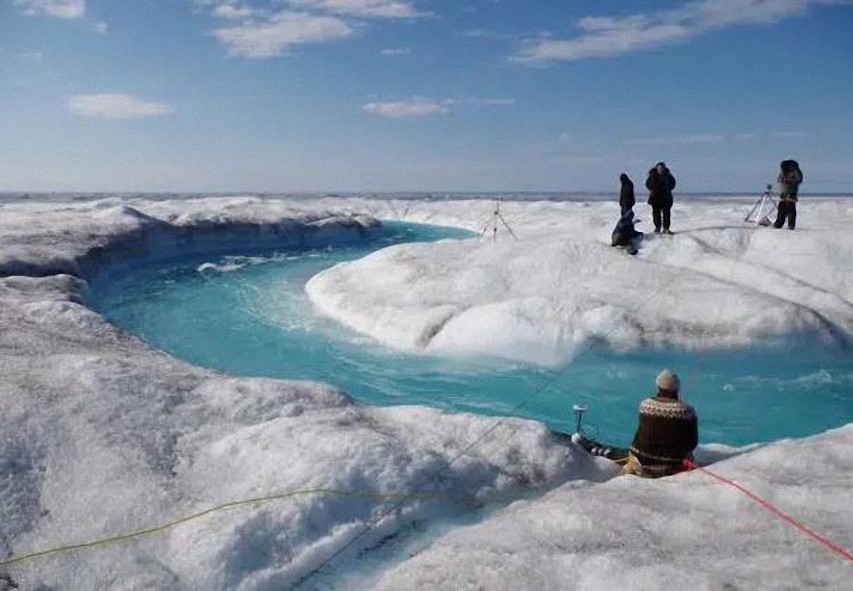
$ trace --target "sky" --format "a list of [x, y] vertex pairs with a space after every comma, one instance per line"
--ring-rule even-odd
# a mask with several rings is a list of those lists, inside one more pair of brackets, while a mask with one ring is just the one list
[[653, 163], [666, 160], [683, 191], [760, 191], [774, 179], [781, 159], [797, 158], [806, 176], [801, 192], [853, 192], [853, 1], [837, 0], [0, 0], [0, 191], [314, 192], [319, 191], [616, 191], [619, 174], [627, 171], [639, 188]]

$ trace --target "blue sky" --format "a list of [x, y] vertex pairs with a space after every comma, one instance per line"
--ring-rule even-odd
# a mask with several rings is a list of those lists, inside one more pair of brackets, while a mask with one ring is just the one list
[[696, 0], [690, 1], [596, 0], [0, 0], [0, 191], [573, 191], [614, 189], [623, 170], [640, 183], [655, 160], [667, 160], [684, 191], [760, 191], [783, 158], [798, 158], [807, 176], [803, 191], [853, 192], [853, 2], [838, 0]]

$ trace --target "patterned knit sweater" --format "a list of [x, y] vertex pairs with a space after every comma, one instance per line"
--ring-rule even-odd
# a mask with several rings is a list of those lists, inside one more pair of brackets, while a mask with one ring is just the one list
[[694, 408], [675, 398], [656, 396], [643, 400], [639, 408], [639, 424], [630, 450], [643, 465], [670, 465], [679, 464], [689, 456], [698, 443], [698, 423]]

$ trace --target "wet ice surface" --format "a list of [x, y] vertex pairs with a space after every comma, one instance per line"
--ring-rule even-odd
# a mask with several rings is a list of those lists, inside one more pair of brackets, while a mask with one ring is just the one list
[[[0, 272], [33, 276], [0, 278], [0, 405], [0, 552], [6, 556], [143, 528], [235, 498], [306, 488], [370, 489], [388, 492], [425, 491], [481, 498], [551, 489], [547, 494], [481, 513], [468, 528], [451, 527], [463, 505], [436, 498], [411, 501], [380, 519], [388, 505], [359, 499], [318, 495], [222, 512], [145, 539], [53, 556], [3, 568], [25, 589], [46, 585], [58, 588], [280, 589], [302, 580], [305, 587], [566, 588], [659, 587], [661, 579], [701, 587], [843, 587], [850, 566], [771, 517], [738, 494], [694, 473], [652, 483], [624, 477], [593, 485], [584, 481], [608, 479], [613, 470], [554, 439], [540, 423], [515, 419], [503, 423], [464, 456], [458, 453], [495, 424], [493, 418], [413, 407], [378, 407], [356, 404], [341, 392], [315, 383], [228, 376], [171, 358], [112, 326], [81, 304], [85, 286], [61, 272], [85, 275], [99, 264], [145, 253], [230, 252], [258, 242], [344, 240], [369, 229], [370, 219], [345, 214], [365, 211], [385, 218], [391, 203], [330, 199], [284, 204], [247, 198], [117, 203], [3, 205], [0, 221]], [[850, 426], [808, 439], [776, 443], [715, 464], [716, 470], [745, 483], [844, 546], [851, 546], [853, 522], [846, 493], [853, 484]], [[753, 241], [778, 241], [797, 266], [790, 284], [781, 279], [755, 288], [795, 316], [782, 326], [808, 328], [832, 342], [850, 333], [841, 299], [850, 300], [850, 208], [842, 203], [812, 203], [813, 224], [801, 202], [802, 232], [756, 234]], [[405, 214], [408, 220], [461, 225], [477, 230], [489, 205], [414, 203]], [[553, 225], [557, 235], [567, 230], [545, 205], [506, 206], [521, 240]], [[647, 249], [638, 256], [662, 256], [676, 267], [694, 259], [692, 241], [676, 236], [669, 253]], [[732, 321], [719, 298], [756, 276], [747, 272], [727, 287], [715, 286], [706, 313]], [[566, 218], [611, 230], [610, 211], [579, 207]], [[399, 347], [421, 330], [404, 331], [384, 316], [380, 338]], [[327, 570], [304, 579], [375, 520], [377, 524]], [[699, 203], [682, 203], [676, 213], [685, 216], [719, 216]], [[552, 340], [534, 340], [531, 349], [545, 361], [553, 358]], [[407, 253], [418, 270], [428, 258], [430, 245]], [[766, 333], [758, 321], [744, 335], [749, 341], [786, 333]], [[513, 353], [517, 346], [504, 338], [492, 352]], [[782, 288], [811, 312], [780, 301]], [[390, 539], [410, 540], [381, 559]], [[457, 258], [445, 257], [449, 277], [462, 267]], [[711, 332], [711, 343], [727, 342], [720, 330]], [[418, 538], [418, 527], [426, 522], [431, 533]], [[659, 317], [663, 342], [672, 337]], [[380, 280], [394, 282], [388, 266]], [[446, 351], [464, 349], [450, 339]], [[518, 293], [510, 280], [504, 296]], [[363, 272], [355, 262], [345, 275]], [[374, 297], [364, 288], [355, 298]]]

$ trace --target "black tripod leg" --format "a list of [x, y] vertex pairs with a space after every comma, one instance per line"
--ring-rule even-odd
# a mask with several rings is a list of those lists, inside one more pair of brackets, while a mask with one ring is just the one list
[[515, 240], [518, 241], [518, 237], [517, 236], [512, 229], [508, 224], [500, 213], [497, 213], [498, 217], [504, 226]]

